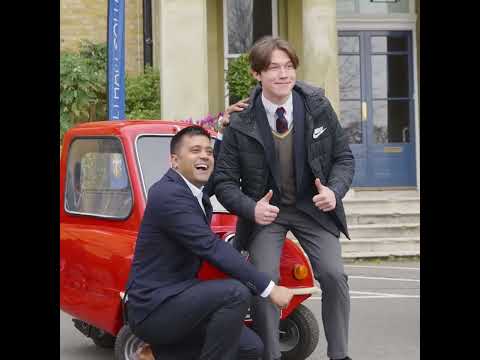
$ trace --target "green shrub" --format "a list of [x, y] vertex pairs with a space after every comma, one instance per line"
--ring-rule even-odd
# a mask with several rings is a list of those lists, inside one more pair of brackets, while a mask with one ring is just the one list
[[160, 119], [160, 79], [159, 72], [148, 66], [145, 69], [144, 73], [134, 77], [127, 76], [125, 86], [126, 90], [125, 111], [127, 119]]
[[228, 69], [226, 76], [227, 84], [229, 91], [230, 99], [230, 103], [234, 103], [244, 98], [248, 97], [253, 87], [257, 84], [257, 80], [251, 75], [250, 70], [250, 66], [247, 54], [243, 54], [237, 58], [230, 63]]
[[92, 118], [105, 119], [106, 99], [106, 62], [102, 66], [102, 62], [105, 57], [101, 52], [106, 52], [105, 45], [96, 45], [89, 42], [82, 42], [78, 52], [62, 52], [60, 55], [60, 139], [62, 142], [64, 132], [73, 125], [78, 122], [88, 120]]
[[[60, 139], [62, 143], [65, 131], [78, 122], [103, 120], [107, 119], [107, 95], [108, 91], [106, 75], [107, 69], [107, 43], [96, 44], [88, 41], [82, 41], [77, 52], [68, 51], [60, 53]], [[137, 76], [126, 75], [125, 86], [125, 115], [127, 119], [155, 119], [160, 117], [160, 105], [159, 72], [150, 68], [146, 68], [144, 73]]]
[[[85, 40], [81, 41], [81, 45], [79, 51], [80, 56], [86, 59], [87, 63], [92, 69], [92, 70], [105, 73], [107, 69], [107, 43], [102, 43], [96, 44]], [[104, 77], [104, 78], [106, 82], [106, 78]]]

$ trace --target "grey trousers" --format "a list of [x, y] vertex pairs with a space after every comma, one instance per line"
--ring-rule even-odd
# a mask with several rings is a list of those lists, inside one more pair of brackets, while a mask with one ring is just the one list
[[[338, 359], [348, 356], [348, 332], [350, 305], [348, 278], [344, 271], [340, 242], [338, 238], [325, 230], [309, 216], [294, 207], [280, 207], [280, 211], [275, 222], [269, 225], [256, 225], [249, 250], [251, 260], [257, 269], [268, 274], [278, 283], [279, 275], [279, 262], [285, 237], [289, 229], [293, 233], [308, 256], [314, 272], [314, 277], [319, 281], [322, 292], [322, 320], [328, 345], [327, 354], [331, 359]], [[280, 314], [279, 309], [268, 300], [257, 296], [252, 299], [252, 312], [253, 324], [264, 344], [264, 360], [278, 359], [281, 355], [279, 343], [279, 322]]]

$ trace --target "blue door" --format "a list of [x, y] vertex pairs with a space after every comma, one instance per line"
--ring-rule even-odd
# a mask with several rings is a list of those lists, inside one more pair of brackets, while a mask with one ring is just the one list
[[397, 31], [357, 31], [339, 32], [338, 44], [339, 52], [340, 121], [348, 136], [351, 148], [356, 160], [356, 166], [353, 186], [362, 187], [416, 186], [413, 84], [413, 69], [411, 32]]

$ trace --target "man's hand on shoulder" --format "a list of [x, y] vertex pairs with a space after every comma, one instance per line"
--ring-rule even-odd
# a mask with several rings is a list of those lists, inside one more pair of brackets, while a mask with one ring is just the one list
[[276, 206], [268, 204], [273, 195], [273, 191], [269, 190], [265, 196], [256, 203], [255, 210], [255, 222], [261, 225], [266, 225], [270, 224], [275, 220], [279, 212], [279, 208]]
[[287, 307], [293, 296], [293, 292], [288, 288], [281, 286], [279, 286], [275, 285], [270, 293], [269, 297], [273, 304], [277, 305], [278, 307], [282, 309]]
[[227, 127], [230, 121], [230, 113], [234, 112], [241, 111], [248, 107], [248, 98], [246, 98], [241, 100], [236, 103], [231, 105], [225, 109], [223, 116], [219, 119], [219, 133], [223, 134], [224, 129]]

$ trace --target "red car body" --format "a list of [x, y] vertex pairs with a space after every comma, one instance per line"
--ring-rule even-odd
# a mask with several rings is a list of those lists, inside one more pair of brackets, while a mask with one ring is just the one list
[[[146, 204], [146, 194], [143, 184], [136, 151], [136, 139], [143, 134], [149, 134], [170, 137], [187, 124], [181, 122], [148, 120], [150, 121], [109, 121], [81, 124], [71, 129], [65, 134], [60, 165], [60, 308], [70, 315], [107, 332], [115, 336], [123, 325], [121, 306], [121, 295], [125, 288], [133, 256], [137, 234]], [[70, 146], [75, 139], [86, 138], [101, 138], [111, 136], [120, 140], [122, 147], [132, 194], [132, 206], [129, 215], [123, 219], [113, 219], [84, 214], [77, 214], [67, 211], [65, 204], [66, 180], [66, 172]], [[297, 290], [297, 294], [286, 309], [282, 311], [282, 318], [287, 317], [296, 306], [316, 291], [310, 265], [302, 250], [293, 242], [287, 239], [282, 254], [280, 271], [281, 275], [280, 284]], [[211, 225], [212, 230], [224, 239], [235, 232], [236, 216], [226, 213], [215, 213]], [[206, 280], [226, 276], [208, 263], [204, 263], [198, 276]], [[294, 267], [299, 264], [306, 266], [309, 272], [304, 279], [298, 280], [293, 275]]]

